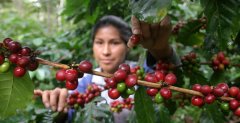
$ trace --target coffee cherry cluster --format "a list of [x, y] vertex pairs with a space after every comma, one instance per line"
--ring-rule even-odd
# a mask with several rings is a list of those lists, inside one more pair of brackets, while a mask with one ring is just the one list
[[166, 74], [168, 72], [175, 68], [175, 65], [174, 64], [167, 61], [165, 61], [159, 60], [156, 65], [155, 71], [156, 70], [160, 71]]
[[[4, 39], [0, 46], [0, 72], [5, 72], [9, 69], [10, 65], [14, 65], [15, 67], [13, 73], [15, 77], [20, 77], [24, 76], [27, 71], [28, 70], [33, 71], [37, 69], [39, 65], [38, 60], [37, 62], [36, 57], [37, 53], [33, 52], [29, 47], [22, 47], [20, 43], [16, 41], [14, 41], [10, 38], [5, 38], [7, 39]], [[8, 59], [5, 59], [6, 58]]]
[[94, 99], [94, 97], [95, 97], [99, 96], [102, 90], [103, 89], [99, 88], [96, 84], [90, 84], [85, 91], [85, 93], [79, 93], [77, 90], [73, 91], [73, 92], [67, 99], [67, 103], [70, 107], [74, 108], [75, 106], [79, 106], [84, 107], [84, 105]]
[[140, 41], [140, 36], [136, 34], [134, 34], [130, 37], [130, 41], [135, 45], [137, 45]]
[[130, 74], [130, 66], [126, 64], [121, 64], [118, 69], [114, 74], [113, 77], [109, 78], [105, 78], [106, 86], [105, 88], [109, 89], [108, 92], [108, 96], [112, 99], [116, 99], [120, 97], [121, 96], [123, 98], [128, 98], [130, 94], [131, 95], [135, 93], [135, 86], [137, 83], [138, 78], [136, 74]]
[[199, 22], [201, 25], [200, 29], [204, 30], [205, 28], [206, 30], [207, 24], [206, 26], [207, 22], [207, 18], [205, 16], [198, 19], [192, 20], [191, 20], [188, 22], [181, 21], [179, 22], [173, 27], [172, 32], [174, 34], [178, 34], [181, 28], [183, 28], [187, 23], [192, 22]]
[[198, 70], [198, 69], [200, 66], [199, 62], [200, 64], [200, 59], [198, 59], [196, 53], [192, 52], [190, 52], [190, 53], [186, 55], [181, 57], [182, 66], [184, 70], [186, 70], [190, 72], [192, 70]]
[[218, 97], [222, 97], [222, 96], [226, 97], [230, 97], [234, 98], [227, 104], [228, 103], [223, 103], [221, 104], [221, 108], [224, 110], [228, 110], [229, 108], [233, 111], [235, 115], [240, 116], [240, 102], [239, 104], [240, 98], [240, 90], [239, 88], [234, 86], [230, 88], [228, 86], [226, 83], [220, 83], [213, 87], [212, 87], [208, 85], [204, 85], [196, 84], [192, 86], [192, 90], [198, 91], [202, 93], [204, 96], [205, 97], [197, 96], [193, 96], [191, 100], [191, 103], [195, 106], [201, 107], [202, 106], [206, 103], [208, 104], [212, 104]]
[[111, 101], [110, 107], [111, 105], [111, 111], [114, 112], [120, 112], [124, 109], [126, 109], [131, 110], [133, 106], [134, 102], [133, 98], [125, 98], [127, 99], [123, 99], [123, 101], [116, 100], [112, 102]]
[[227, 58], [223, 52], [219, 52], [218, 54], [213, 56], [212, 61], [212, 69], [215, 71], [222, 71], [226, 69], [228, 67], [229, 67], [230, 62], [228, 56]]
[[137, 75], [138, 79], [143, 80], [145, 75], [145, 73], [143, 67], [137, 66], [132, 67], [130, 69], [130, 73], [133, 74]]
[[56, 74], [56, 79], [59, 81], [66, 81], [65, 85], [67, 89], [72, 90], [76, 89], [78, 85], [78, 78], [84, 77], [83, 76], [83, 72], [91, 72], [92, 70], [92, 65], [89, 61], [83, 60], [85, 61], [81, 61], [77, 68], [73, 66], [72, 67], [71, 69], [66, 69], [68, 70], [62, 69], [57, 71]]

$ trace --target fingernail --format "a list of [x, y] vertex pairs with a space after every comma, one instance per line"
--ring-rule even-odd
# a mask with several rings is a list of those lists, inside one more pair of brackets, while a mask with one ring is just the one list
[[58, 107], [58, 112], [62, 111], [62, 107]]
[[49, 103], [46, 103], [45, 106], [47, 108], [49, 108]]
[[56, 111], [56, 107], [54, 106], [52, 106], [52, 110], [55, 111]]

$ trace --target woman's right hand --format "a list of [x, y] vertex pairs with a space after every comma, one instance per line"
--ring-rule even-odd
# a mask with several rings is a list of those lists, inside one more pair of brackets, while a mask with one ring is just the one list
[[42, 98], [43, 104], [44, 104], [46, 108], [50, 108], [52, 111], [65, 112], [65, 114], [68, 110], [67, 104], [66, 100], [68, 95], [68, 92], [66, 88], [56, 88], [53, 90], [47, 90], [43, 91], [38, 89], [36, 90], [34, 90], [34, 95], [41, 96]]

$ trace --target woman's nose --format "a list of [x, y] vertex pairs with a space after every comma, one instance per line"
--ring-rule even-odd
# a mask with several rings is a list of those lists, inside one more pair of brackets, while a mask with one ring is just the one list
[[103, 50], [103, 54], [106, 55], [110, 55], [111, 53], [111, 49], [109, 45], [107, 44], [105, 44]]

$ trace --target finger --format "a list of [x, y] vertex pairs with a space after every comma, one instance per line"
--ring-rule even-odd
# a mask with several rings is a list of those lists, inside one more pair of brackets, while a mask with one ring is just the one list
[[132, 33], [135, 34], [141, 34], [140, 22], [139, 21], [135, 16], [132, 16], [131, 20], [132, 28]]
[[142, 33], [143, 41], [146, 40], [150, 39], [151, 37], [150, 27], [148, 23], [144, 22], [140, 22]]
[[57, 107], [58, 97], [60, 93], [60, 89], [58, 88], [57, 88], [53, 90], [50, 95], [50, 101], [51, 109], [54, 111], [56, 111]]
[[34, 90], [34, 95], [38, 96], [42, 96], [43, 91], [39, 89], [35, 89], [37, 90]]
[[60, 96], [59, 97], [58, 108], [58, 112], [59, 112], [63, 111], [66, 104], [66, 100], [68, 93], [67, 89], [61, 89]]
[[68, 112], [68, 108], [66, 106], [64, 109], [64, 113], [67, 113]]
[[49, 108], [50, 104], [50, 97], [49, 99], [50, 95], [50, 91], [46, 90], [47, 91], [43, 91], [42, 96], [42, 100], [46, 108]]

